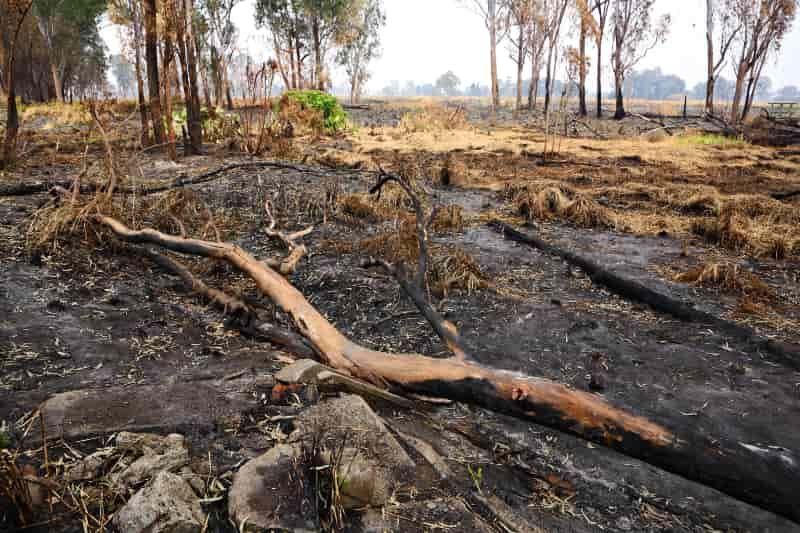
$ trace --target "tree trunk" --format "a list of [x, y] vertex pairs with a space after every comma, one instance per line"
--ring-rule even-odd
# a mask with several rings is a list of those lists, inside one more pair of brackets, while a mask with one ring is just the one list
[[736, 78], [734, 95], [731, 107], [730, 121], [734, 124], [739, 124], [739, 111], [743, 94], [744, 86], [744, 81], [747, 71], [746, 65], [743, 60], [739, 65]]
[[496, 0], [488, 0], [488, 20], [490, 40], [491, 85], [492, 95], [492, 108], [496, 110], [500, 106], [499, 93], [499, 89], [497, 69], [497, 31], [496, 8]]
[[522, 108], [522, 98], [523, 74], [526, 52], [525, 54], [524, 31], [524, 26], [520, 25], [517, 55], [517, 72], [516, 89], [515, 116]]
[[578, 89], [579, 97], [579, 112], [580, 116], [586, 117], [588, 114], [586, 102], [586, 80], [587, 76], [586, 59], [586, 40], [587, 26], [582, 13], [581, 16], [579, 42], [579, 85]]
[[320, 32], [319, 21], [318, 17], [314, 17], [312, 23], [312, 34], [315, 59], [315, 80], [317, 89], [321, 91], [325, 91], [325, 86], [323, 76], [323, 62]]
[[626, 115], [624, 107], [624, 99], [623, 92], [624, 80], [620, 79], [618, 75], [615, 78], [615, 110], [614, 119], [619, 120], [623, 119]]
[[713, 34], [714, 30], [714, 25], [713, 8], [714, 10], [713, 0], [706, 0], [706, 24], [707, 58], [707, 81], [705, 103], [705, 113], [712, 116], [714, 112], [714, 105], [715, 67]]
[[597, 98], [596, 107], [596, 112], [597, 118], [602, 118], [603, 111], [602, 108], [603, 95], [602, 90], [602, 38], [597, 40], [597, 64], [596, 68], [597, 74], [597, 83], [596, 94]]
[[222, 74], [223, 81], [225, 92], [226, 104], [226, 108], [229, 112], [234, 108], [232, 99], [230, 82], [229, 77], [227, 62], [221, 62]]
[[141, 127], [141, 143], [142, 147], [146, 147], [150, 145], [150, 138], [147, 111], [147, 107], [145, 102], [144, 85], [142, 74], [141, 55], [141, 47], [142, 43], [141, 36], [141, 21], [138, 17], [138, 15], [134, 15], [133, 26], [134, 40], [133, 44], [134, 52], [134, 60], [135, 73], [137, 81], [137, 93]]
[[[250, 277], [261, 292], [290, 317], [298, 331], [311, 345], [323, 363], [347, 374], [381, 385], [393, 385], [404, 390], [466, 402], [558, 429], [611, 448], [796, 521], [800, 521], [800, 508], [796, 504], [800, 466], [782, 450], [774, 450], [755, 444], [734, 442], [706, 434], [684, 418], [671, 416], [677, 428], [671, 429], [640, 416], [632, 415], [612, 406], [599, 396], [569, 388], [545, 379], [490, 369], [471, 362], [463, 351], [450, 358], [432, 358], [414, 354], [392, 354], [366, 348], [345, 337], [283, 276], [239, 247], [230, 244], [171, 236], [152, 230], [131, 230], [117, 220], [97, 215], [97, 222], [108, 227], [122, 240], [133, 243], [158, 245], [171, 251], [224, 260]], [[430, 311], [419, 291], [405, 289], [408, 283], [402, 276], [395, 276], [420, 309]]]
[[554, 46], [549, 46], [548, 51], [548, 58], [546, 66], [545, 94], [544, 111], [546, 115], [550, 109], [551, 97], [552, 65], [553, 51]]
[[50, 69], [54, 84], [55, 91], [56, 95], [56, 100], [60, 103], [64, 103], [64, 98], [63, 87], [61, 79], [59, 75], [57, 67], [51, 57], [50, 61]]
[[176, 139], [175, 136], [173, 114], [172, 89], [174, 52], [172, 37], [172, 26], [175, 14], [174, 5], [175, 0], [162, 0], [164, 4], [162, 13], [165, 21], [162, 68], [164, 107], [167, 130], [167, 152], [170, 160], [177, 161]]
[[163, 119], [160, 101], [158, 57], [158, 48], [157, 44], [158, 38], [156, 26], [156, 0], [144, 0], [145, 35], [146, 53], [151, 118], [153, 126], [154, 140], [155, 144], [163, 144], [165, 140]]
[[186, 23], [179, 26], [184, 32], [183, 41], [186, 58], [184, 87], [188, 86], [186, 98], [187, 102], [187, 119], [191, 153], [197, 155], [202, 153], [202, 120], [200, 108], [200, 102], [198, 90], [197, 59], [195, 55], [192, 13], [193, 13], [193, 0], [183, 0], [183, 12], [179, 14]]
[[19, 126], [19, 120], [16, 102], [15, 82], [13, 68], [13, 44], [12, 49], [8, 54], [12, 59], [6, 63], [5, 73], [7, 89], [6, 108], [6, 126], [3, 147], [2, 161], [0, 159], [0, 169], [6, 168], [14, 162], [16, 147], [16, 142]]

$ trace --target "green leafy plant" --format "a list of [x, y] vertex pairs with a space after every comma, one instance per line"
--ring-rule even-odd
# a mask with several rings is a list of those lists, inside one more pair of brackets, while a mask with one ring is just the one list
[[481, 486], [482, 482], [482, 467], [478, 467], [474, 469], [468, 464], [467, 466], [468, 472], [473, 483], [475, 487], [479, 494], [483, 494]]
[[347, 127], [347, 114], [334, 96], [317, 90], [292, 90], [284, 94], [284, 98], [297, 103], [306, 108], [317, 110], [322, 114], [325, 130], [331, 133], [343, 130]]

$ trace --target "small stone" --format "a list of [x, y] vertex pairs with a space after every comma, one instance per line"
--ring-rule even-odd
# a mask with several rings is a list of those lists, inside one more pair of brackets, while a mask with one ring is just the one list
[[102, 470], [106, 460], [111, 453], [107, 451], [98, 451], [87, 456], [67, 471], [65, 479], [70, 482], [91, 480], [97, 478], [102, 474]]
[[193, 533], [201, 531], [206, 519], [198, 499], [187, 482], [177, 475], [161, 471], [153, 480], [134, 495], [114, 516], [113, 523], [120, 533]]
[[165, 437], [148, 433], [140, 434], [121, 432], [117, 438], [117, 447], [123, 450], [140, 452], [142, 456], [138, 458], [126, 468], [119, 472], [112, 475], [111, 480], [114, 485], [121, 489], [131, 488], [163, 471], [174, 471], [189, 463], [189, 455], [184, 436], [176, 434], [171, 434]]
[[615, 524], [617, 529], [623, 531], [629, 531], [633, 528], [632, 522], [629, 518], [625, 517], [621, 517], [617, 519]]

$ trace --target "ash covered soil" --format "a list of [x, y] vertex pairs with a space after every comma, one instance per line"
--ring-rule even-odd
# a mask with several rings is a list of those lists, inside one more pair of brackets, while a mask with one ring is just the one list
[[[41, 426], [32, 413], [49, 398], [52, 419], [43, 419], [52, 474], [65, 476], [88, 455], [111, 446], [121, 431], [183, 434], [190, 456], [178, 471], [192, 480], [210, 531], [237, 531], [229, 516], [228, 492], [244, 465], [290, 439], [298, 416], [316, 404], [322, 408], [338, 394], [310, 386], [284, 386], [271, 377], [293, 358], [203, 302], [145, 258], [106, 241], [90, 254], [63, 242], [55, 249], [32, 255], [26, 246], [26, 225], [47, 194], [0, 198], [0, 415], [14, 446], [31, 452], [22, 461], [42, 469]], [[441, 314], [456, 325], [478, 361], [486, 366], [543, 377], [603, 396], [612, 405], [665, 425], [690, 424], [700, 433], [759, 448], [779, 447], [794, 457], [800, 449], [800, 372], [772, 355], [701, 324], [687, 323], [615, 296], [560, 259], [506, 239], [485, 225], [489, 217], [512, 214], [501, 194], [487, 189], [426, 185], [434, 203], [462, 206], [464, 227], [433, 232], [432, 243], [459, 248], [474, 259], [488, 286], [450, 290], [437, 304]], [[795, 531], [796, 524], [629, 457], [560, 432], [462, 404], [419, 401], [411, 410], [366, 395], [389, 435], [408, 455], [414, 466], [392, 479], [393, 492], [383, 505], [348, 509], [342, 528], [353, 531], [597, 531]], [[284, 253], [265, 236], [264, 199], [271, 199], [281, 228], [292, 231], [316, 225], [304, 241], [311, 253], [288, 279], [343, 333], [370, 348], [447, 357], [447, 350], [390, 276], [361, 266], [365, 254], [355, 243], [398, 229], [397, 220], [367, 220], [338, 212], [329, 196], [368, 191], [373, 181], [361, 172], [304, 166], [305, 171], [286, 169], [233, 170], [208, 183], [191, 186], [218, 218], [224, 237], [263, 259]], [[719, 316], [730, 316], [737, 303], [728, 295], [675, 282], [654, 266], [692, 267], [712, 249], [695, 241], [687, 255], [685, 243], [669, 236], [638, 236], [550, 221], [525, 225], [521, 230], [545, 236], [643, 284]], [[797, 318], [797, 262], [747, 259], [777, 291], [788, 321]], [[218, 262], [192, 262], [214, 286], [225, 287], [270, 313], [270, 305], [241, 274]], [[82, 531], [81, 516], [58, 504], [49, 515], [46, 499], [39, 501], [40, 530]], [[800, 337], [772, 323], [759, 324], [760, 335], [797, 343]], [[87, 492], [120, 469], [118, 463], [105, 464], [96, 477], [74, 482]], [[140, 480], [109, 502], [118, 509], [145, 483]], [[0, 529], [14, 531], [11, 506], [0, 513]]]

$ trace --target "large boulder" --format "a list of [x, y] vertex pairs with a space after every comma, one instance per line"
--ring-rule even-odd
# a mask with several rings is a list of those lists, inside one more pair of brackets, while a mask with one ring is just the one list
[[295, 421], [296, 430], [291, 437], [298, 442], [316, 442], [331, 466], [336, 466], [339, 479], [345, 481], [341, 487], [342, 505], [346, 508], [362, 507], [366, 505], [379, 506], [386, 503], [399, 485], [410, 479], [415, 465], [402, 446], [387, 429], [381, 419], [359, 395], [344, 395], [339, 398], [318, 404], [301, 413]]
[[187, 482], [178, 475], [167, 472], [160, 472], [128, 501], [126, 505], [114, 515], [113, 524], [120, 533], [196, 533], [200, 531], [206, 519], [198, 499], [194, 492]]
[[313, 486], [307, 476], [307, 470], [302, 463], [303, 454], [300, 446], [283, 444], [274, 447], [266, 453], [246, 463], [236, 474], [228, 496], [229, 516], [241, 530], [249, 532], [259, 532], [271, 530], [285, 530], [296, 533], [315, 532], [321, 530], [316, 510]]

